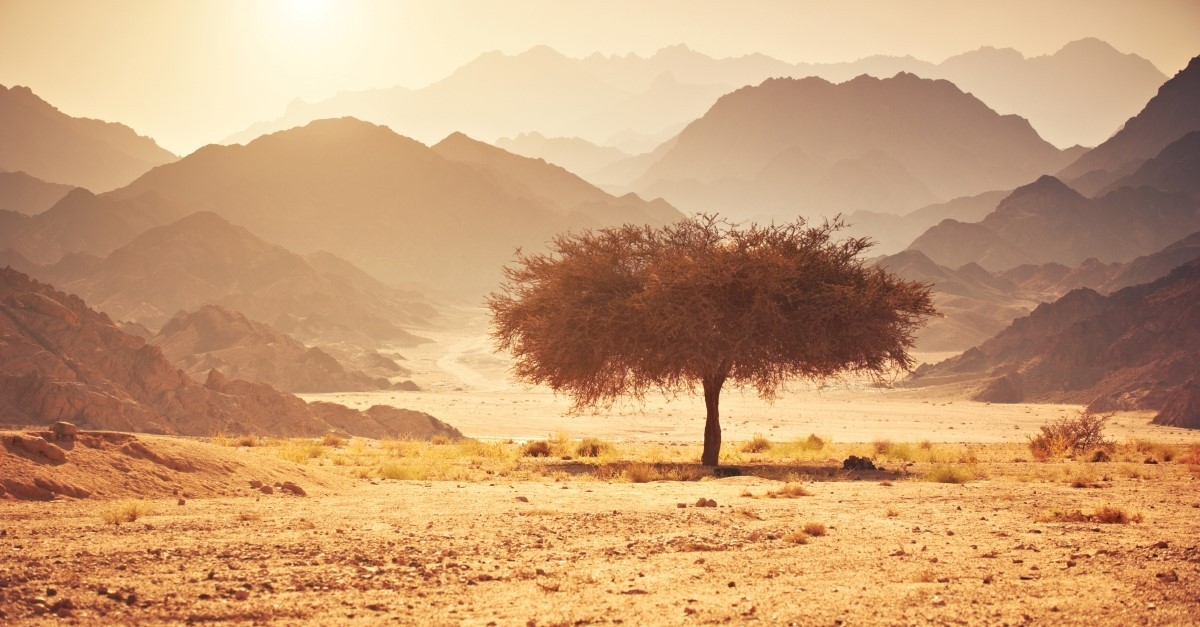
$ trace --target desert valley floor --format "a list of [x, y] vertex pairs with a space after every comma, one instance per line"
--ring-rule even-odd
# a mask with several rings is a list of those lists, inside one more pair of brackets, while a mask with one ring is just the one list
[[[89, 497], [0, 501], [0, 622], [16, 624], [168, 624], [224, 621], [259, 623], [490, 625], [680, 624], [1193, 624], [1200, 619], [1200, 433], [1148, 425], [1149, 414], [1118, 414], [1105, 433], [1121, 445], [1110, 461], [1033, 461], [1025, 444], [1041, 424], [1079, 409], [1068, 406], [982, 404], [953, 399], [952, 391], [883, 390], [856, 382], [794, 390], [770, 405], [732, 391], [723, 398], [726, 458], [744, 474], [720, 479], [696, 466], [703, 421], [699, 402], [685, 398], [567, 416], [568, 400], [506, 382], [504, 361], [492, 354], [481, 325], [459, 333], [426, 333], [436, 342], [403, 352], [423, 392], [326, 395], [357, 407], [386, 402], [431, 413], [483, 442], [475, 447], [366, 440], [310, 442], [298, 457], [294, 441], [238, 446], [236, 433], [201, 439], [84, 432], [59, 464], [26, 453], [6, 435], [0, 474], [85, 489]], [[561, 443], [587, 437], [604, 438], [616, 451], [595, 460], [571, 455], [530, 458], [515, 453], [523, 440], [554, 438]], [[827, 447], [792, 457], [740, 452], [739, 445], [758, 433], [780, 445], [818, 435]], [[848, 450], [874, 455], [881, 470], [844, 472], [840, 461]], [[306, 496], [278, 489], [291, 480]], [[929, 477], [948, 470], [949, 482]]]

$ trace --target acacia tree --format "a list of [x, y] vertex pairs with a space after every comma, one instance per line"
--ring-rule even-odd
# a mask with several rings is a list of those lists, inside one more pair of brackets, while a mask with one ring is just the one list
[[725, 384], [754, 387], [762, 397], [772, 400], [781, 384], [790, 379], [822, 380], [843, 373], [881, 374], [892, 367], [910, 369], [913, 333], [934, 310], [926, 284], [904, 280], [877, 267], [868, 267], [859, 256], [871, 243], [865, 239], [834, 239], [841, 222], [808, 225], [802, 220], [791, 224], [741, 227], [709, 215], [699, 215], [662, 228], [629, 226], [556, 236], [546, 254], [517, 253], [516, 263], [504, 269], [505, 281], [488, 299], [497, 346], [515, 355], [515, 377], [571, 395], [575, 408], [612, 404], [619, 396], [641, 399], [654, 390], [670, 395], [702, 388], [707, 411], [702, 464], [716, 467], [720, 450], [719, 395]]

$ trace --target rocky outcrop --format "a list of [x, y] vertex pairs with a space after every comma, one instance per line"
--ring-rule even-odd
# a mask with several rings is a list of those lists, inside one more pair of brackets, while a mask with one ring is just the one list
[[424, 439], [439, 436], [455, 440], [460, 439], [464, 436], [458, 430], [426, 413], [382, 405], [375, 405], [365, 411], [353, 410], [338, 404], [318, 401], [309, 404], [315, 413], [332, 426], [350, 433], [357, 433], [371, 437], [397, 436]]
[[385, 378], [373, 377], [347, 367], [337, 359], [318, 348], [311, 348], [263, 323], [251, 320], [241, 313], [215, 305], [207, 305], [193, 312], [179, 312], [149, 341], [161, 349], [169, 360], [192, 377], [199, 379], [216, 369], [226, 377], [267, 383], [283, 391], [301, 393], [364, 391], [390, 389], [391, 383]]
[[[80, 298], [57, 291], [9, 268], [0, 270], [0, 413], [7, 422], [48, 425], [60, 420], [85, 428], [208, 436], [221, 431], [295, 436], [321, 434], [332, 427], [298, 397], [279, 391], [267, 384], [228, 379], [213, 370], [203, 386], [172, 366], [159, 348], [118, 329], [107, 316], [88, 308]], [[377, 420], [362, 413], [360, 420], [367, 431], [355, 431], [351, 421], [349, 432], [359, 435], [388, 433]]]
[[1180, 386], [1167, 395], [1162, 407], [1153, 420], [1155, 424], [1188, 428], [1200, 428], [1200, 381], [1195, 377], [1191, 377], [1184, 385]]

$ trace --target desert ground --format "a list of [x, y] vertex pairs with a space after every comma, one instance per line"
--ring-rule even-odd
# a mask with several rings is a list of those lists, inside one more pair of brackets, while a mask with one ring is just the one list
[[[232, 433], [195, 438], [84, 432], [55, 462], [15, 443], [29, 432], [5, 432], [0, 475], [56, 489], [53, 500], [0, 500], [0, 624], [166, 624], [214, 622], [307, 624], [554, 625], [613, 624], [1195, 624], [1200, 618], [1200, 433], [1148, 425], [1148, 414], [1115, 415], [1105, 433], [1114, 444], [1107, 462], [1084, 456], [1036, 461], [1026, 443], [1044, 423], [1079, 411], [1072, 406], [990, 405], [955, 400], [950, 392], [883, 389], [852, 379], [820, 388], [799, 385], [772, 404], [735, 392], [725, 394], [723, 463], [740, 468], [740, 476], [720, 477], [697, 465], [703, 420], [696, 400], [684, 398], [568, 415], [569, 399], [510, 383], [479, 326], [460, 333], [426, 333], [436, 342], [403, 353], [425, 392], [331, 396], [360, 407], [385, 401], [435, 414], [477, 440], [459, 443], [330, 438], [283, 441]], [[842, 460], [851, 454], [875, 457], [879, 471], [843, 471]], [[523, 456], [524, 442], [547, 440], [550, 456]], [[577, 448], [583, 438], [596, 438], [604, 450], [592, 457]], [[758, 433], [768, 444], [757, 451], [744, 443]], [[300, 486], [303, 496], [279, 489], [287, 482]]]

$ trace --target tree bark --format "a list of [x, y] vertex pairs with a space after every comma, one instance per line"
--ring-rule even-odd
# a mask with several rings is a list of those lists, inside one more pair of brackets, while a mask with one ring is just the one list
[[718, 465], [720, 451], [722, 440], [721, 429], [719, 419], [719, 396], [725, 377], [721, 376], [704, 377], [702, 383], [706, 408], [706, 419], [704, 443], [701, 462], [705, 466], [714, 467]]

